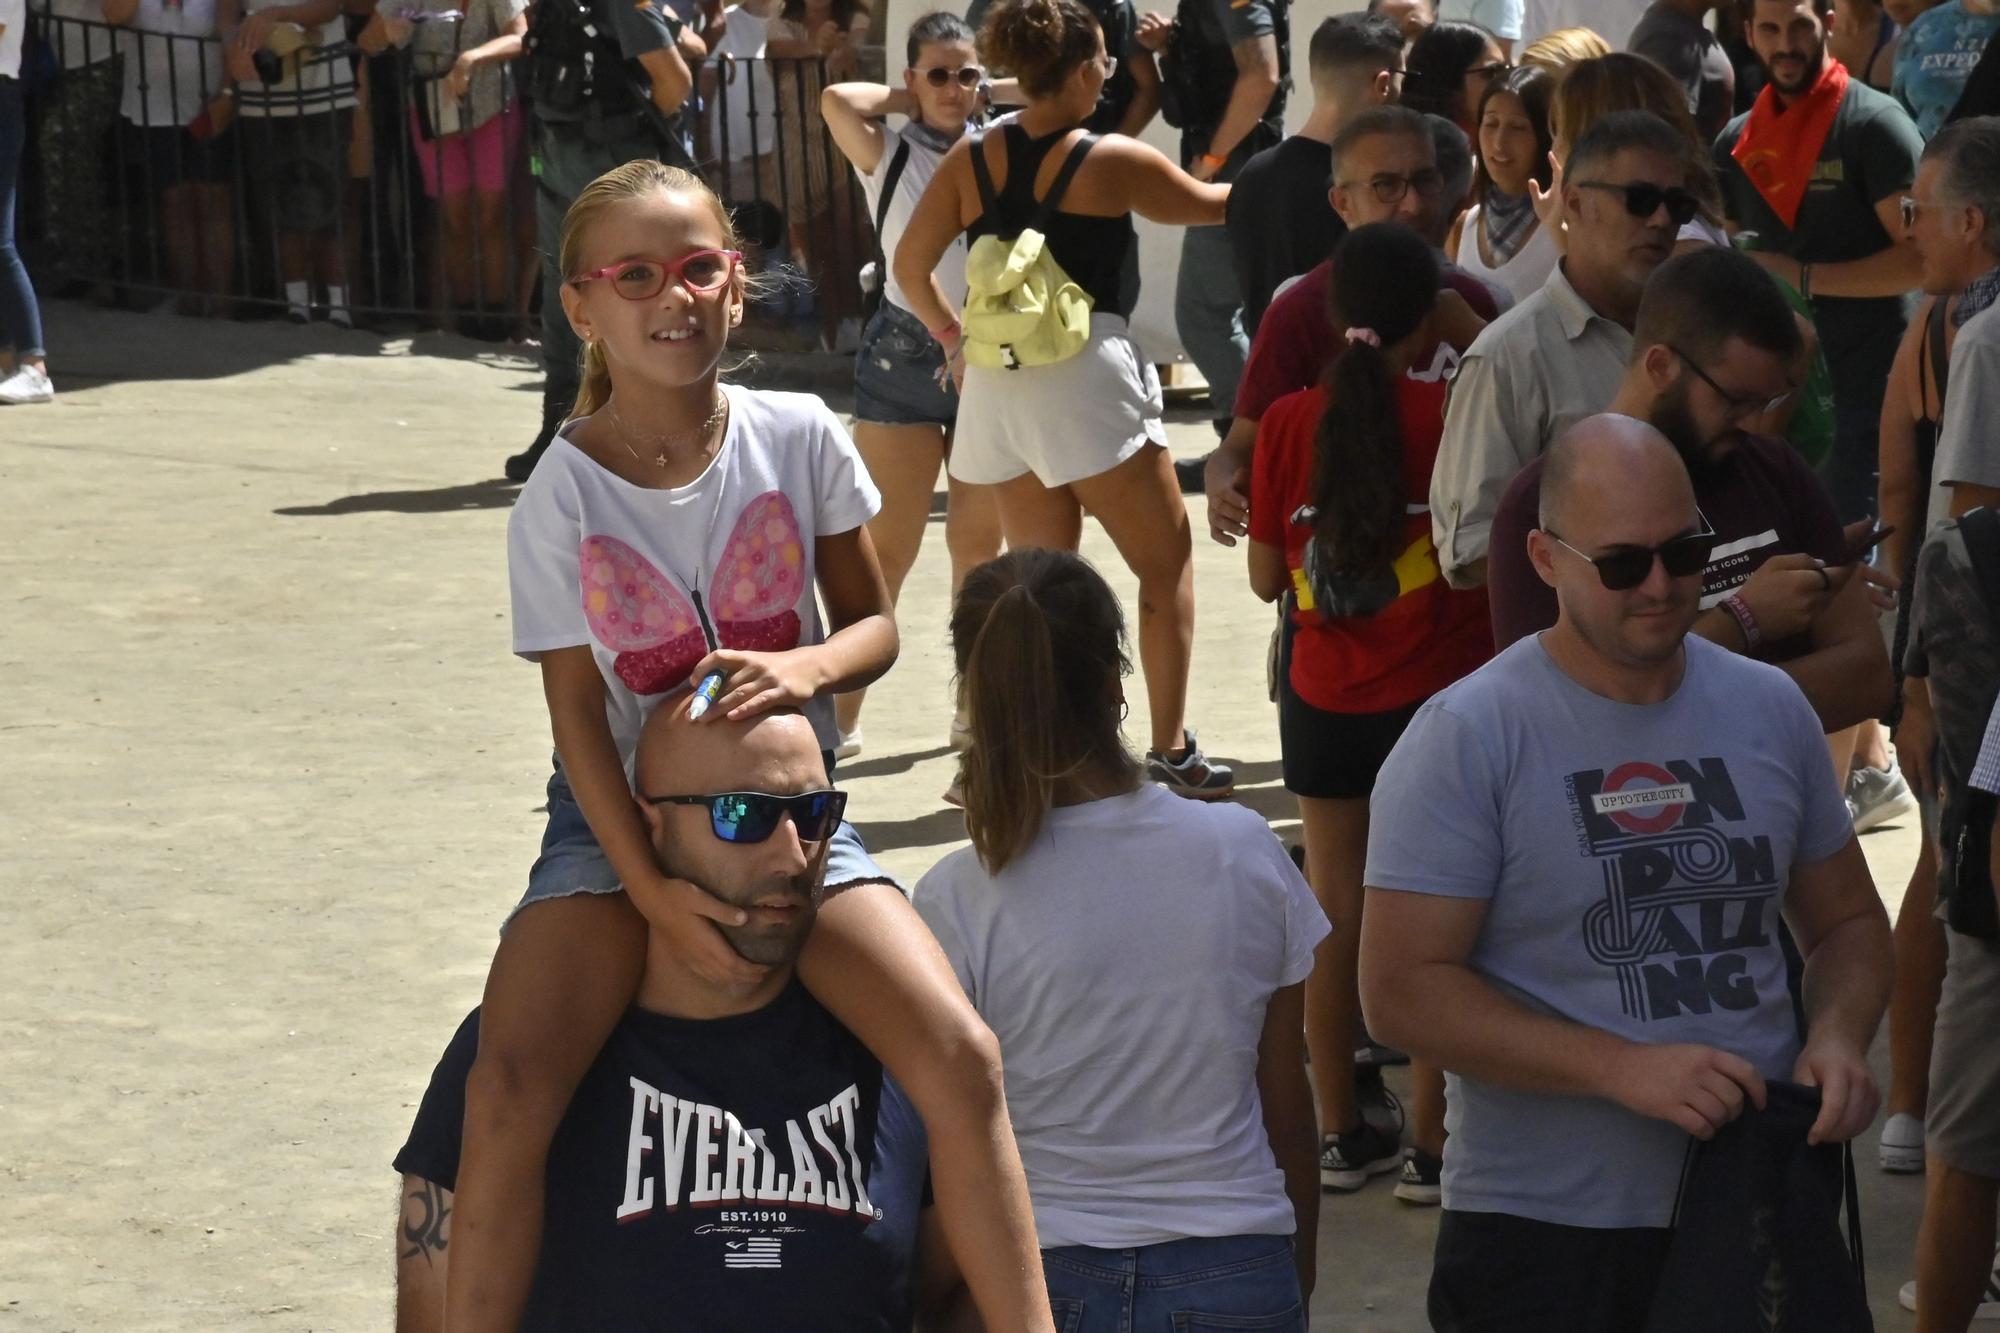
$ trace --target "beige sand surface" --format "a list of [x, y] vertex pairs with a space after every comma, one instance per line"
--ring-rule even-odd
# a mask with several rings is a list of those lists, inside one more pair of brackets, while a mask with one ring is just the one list
[[[479, 992], [501, 917], [518, 895], [537, 842], [549, 742], [536, 671], [509, 656], [503, 530], [513, 488], [487, 480], [532, 427], [538, 378], [525, 360], [436, 336], [419, 340], [108, 313], [57, 303], [49, 311], [59, 402], [0, 413], [0, 1180], [0, 1330], [387, 1328], [394, 1188], [387, 1166], [444, 1039]], [[866, 714], [867, 755], [844, 770], [855, 817], [889, 869], [913, 877], [962, 839], [962, 822], [937, 798], [949, 779], [944, 549], [936, 528], [904, 601], [902, 658]], [[1245, 801], [1291, 832], [1296, 812], [1279, 784], [1274, 716], [1263, 695], [1267, 611], [1248, 594], [1239, 553], [1198, 541], [1199, 618], [1192, 716], [1211, 752], [1238, 762]], [[1434, 1215], [1399, 1207], [1384, 1184], [1326, 1205], [1317, 1314], [1322, 1328], [1418, 1330]], [[1882, 1179], [1867, 1168], [1874, 1297], [1891, 1329], [1921, 1185]], [[1887, 897], [1899, 897], [1914, 838], [1894, 831], [1866, 840]], [[1133, 583], [1094, 530], [1085, 545], [1130, 604]], [[1177, 453], [1206, 449], [1206, 426], [1175, 426]]]

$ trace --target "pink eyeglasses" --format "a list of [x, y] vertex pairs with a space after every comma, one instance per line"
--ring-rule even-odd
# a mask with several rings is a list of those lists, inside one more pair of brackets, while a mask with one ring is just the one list
[[711, 294], [726, 286], [742, 256], [740, 251], [705, 249], [689, 253], [676, 260], [645, 258], [631, 259], [573, 277], [571, 283], [579, 286], [592, 280], [609, 279], [616, 294], [627, 300], [642, 301], [659, 297], [670, 277], [693, 294]]

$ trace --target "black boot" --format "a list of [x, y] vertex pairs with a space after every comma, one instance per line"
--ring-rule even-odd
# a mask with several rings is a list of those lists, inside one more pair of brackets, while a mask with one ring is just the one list
[[568, 404], [553, 400], [545, 393], [543, 404], [543, 421], [540, 431], [528, 449], [522, 453], [511, 456], [505, 461], [504, 472], [507, 480], [517, 483], [525, 483], [552, 441], [556, 432], [568, 416]]

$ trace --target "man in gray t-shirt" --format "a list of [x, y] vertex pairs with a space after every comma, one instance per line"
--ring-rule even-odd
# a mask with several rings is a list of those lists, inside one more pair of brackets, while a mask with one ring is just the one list
[[1715, 7], [1714, 0], [1657, 0], [1646, 9], [1628, 40], [1627, 49], [1662, 66], [1687, 91], [1690, 112], [1706, 142], [1712, 140], [1728, 122], [1734, 112], [1735, 70], [1719, 39], [1704, 22], [1707, 13]]
[[[1536, 571], [1558, 591], [1560, 619], [1424, 705], [1385, 766], [1373, 795], [1360, 960], [1370, 1033], [1450, 1070], [1442, 1220], [1430, 1298], [1433, 1322], [1448, 1329], [1474, 1309], [1500, 1328], [1622, 1329], [1641, 1325], [1657, 1282], [1689, 1135], [1708, 1138], [1780, 1078], [1819, 1085], [1825, 1098], [1815, 1138], [1844, 1141], [1869, 1125], [1879, 1100], [1864, 1057], [1886, 1001], [1892, 963], [1888, 924], [1856, 841], [1816, 716], [1794, 683], [1777, 670], [1689, 636], [1711, 545], [1680, 458], [1650, 425], [1611, 415], [1587, 418], [1562, 436], [1545, 463], [1539, 527], [1526, 540]], [[1779, 934], [1781, 911], [1805, 958], [1802, 1043]]]

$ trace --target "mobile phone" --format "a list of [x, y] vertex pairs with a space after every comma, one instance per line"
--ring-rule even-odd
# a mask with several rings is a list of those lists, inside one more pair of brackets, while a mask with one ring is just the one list
[[1851, 563], [1865, 559], [1871, 551], [1896, 530], [1895, 525], [1883, 525], [1878, 523], [1874, 528], [1848, 547], [1843, 563]]

